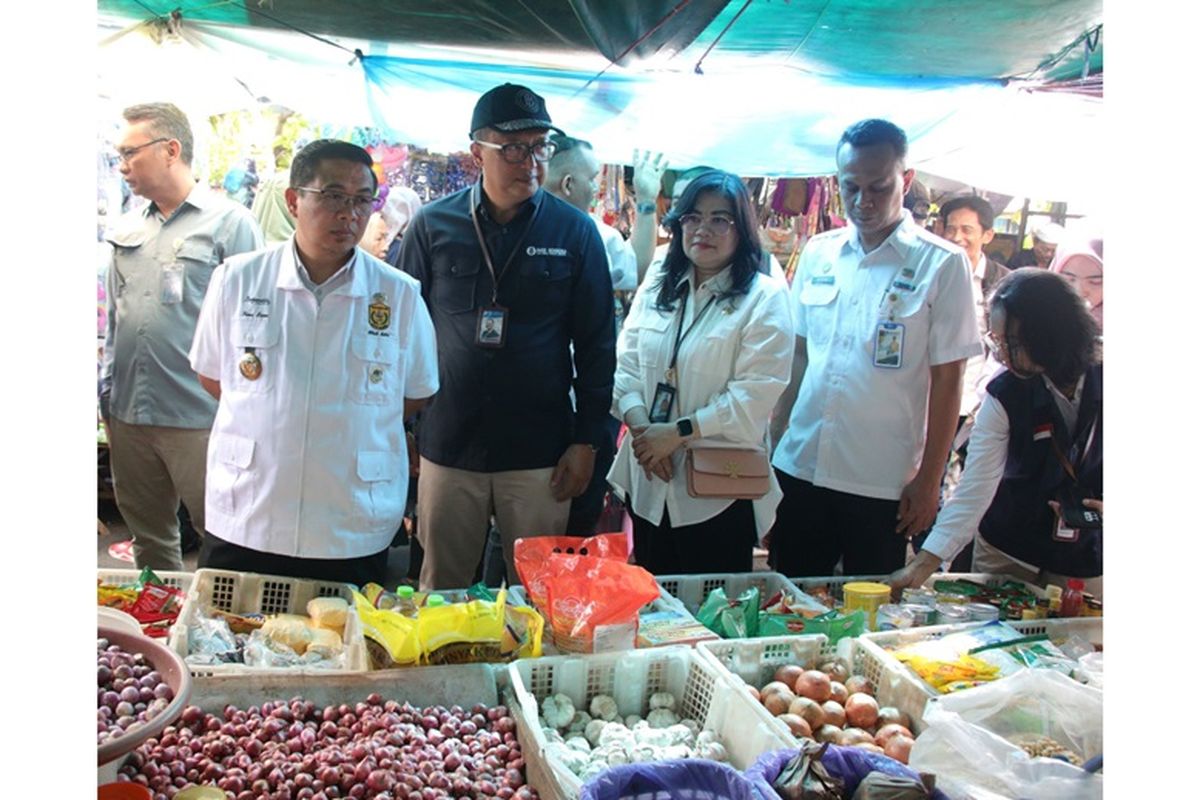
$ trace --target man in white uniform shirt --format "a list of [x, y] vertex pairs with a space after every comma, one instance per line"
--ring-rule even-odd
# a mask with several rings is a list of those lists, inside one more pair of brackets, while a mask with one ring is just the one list
[[965, 361], [982, 350], [974, 312], [967, 265], [962, 250], [919, 228], [902, 205], [914, 171], [905, 167], [907, 140], [903, 131], [888, 121], [873, 119], [854, 124], [843, 133], [837, 149], [838, 186], [851, 226], [816, 236], [804, 248], [791, 289], [797, 338], [791, 386], [780, 401], [772, 427], [782, 435], [773, 460], [784, 494], [770, 542], [772, 566], [788, 576], [830, 575], [841, 558], [844, 574], [884, 574], [904, 565], [906, 540], [929, 527], [936, 515], [940, 485], [957, 420]]
[[357, 583], [384, 580], [388, 548], [404, 514], [409, 468], [403, 423], [438, 390], [435, 334], [417, 281], [357, 248], [374, 203], [377, 186], [369, 153], [353, 144], [325, 139], [308, 144], [294, 159], [285, 200], [297, 223], [295, 236], [278, 246], [226, 261], [214, 275], [202, 312], [190, 358], [203, 386], [220, 401], [208, 451], [207, 530], [198, 563], [202, 566]]

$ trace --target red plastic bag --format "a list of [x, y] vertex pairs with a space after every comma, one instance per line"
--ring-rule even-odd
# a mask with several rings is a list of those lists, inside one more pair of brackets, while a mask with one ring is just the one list
[[546, 617], [556, 648], [566, 652], [599, 652], [633, 648], [636, 637], [639, 608], [659, 596], [659, 588], [653, 576], [643, 568], [627, 564], [628, 546], [625, 534], [603, 534], [585, 539], [574, 537], [543, 537], [516, 540], [514, 554], [517, 570], [531, 600]]

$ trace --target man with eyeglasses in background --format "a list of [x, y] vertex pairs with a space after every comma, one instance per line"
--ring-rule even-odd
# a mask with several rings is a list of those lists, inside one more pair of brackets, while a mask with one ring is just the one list
[[[423, 412], [419, 431], [418, 538], [425, 552], [419, 584], [424, 589], [468, 586], [476, 573], [492, 514], [500, 531], [509, 581], [516, 580], [512, 546], [516, 538], [564, 533], [572, 498], [582, 494], [592, 477], [596, 450], [604, 444], [615, 368], [613, 290], [604, 248], [595, 225], [583, 212], [540, 188], [546, 163], [555, 153], [548, 133], [556, 131], [541, 97], [523, 86], [504, 84], [485, 92], [475, 106], [470, 129], [470, 151], [482, 173], [480, 182], [421, 208], [401, 244], [399, 267], [419, 279], [437, 332], [442, 389]], [[498, 341], [485, 335], [488, 320], [501, 334]]]
[[149, 103], [124, 108], [125, 125], [117, 147], [119, 171], [132, 192], [151, 201], [144, 209], [123, 215], [105, 237], [112, 247], [112, 261], [107, 278], [107, 324], [100, 394], [101, 413], [107, 428], [117, 507], [130, 531], [135, 565], [160, 570], [183, 570], [178, 512], [181, 499], [198, 531], [204, 529], [205, 455], [217, 403], [200, 387], [188, 363], [188, 352], [204, 296], [215, 267], [228, 257], [263, 247], [262, 234], [249, 210], [197, 184], [192, 172], [193, 136], [186, 115], [170, 103]]
[[208, 453], [207, 531], [200, 553], [199, 566], [360, 584], [385, 581], [389, 546], [405, 512], [409, 468], [404, 424], [438, 389], [436, 341], [418, 282], [357, 247], [376, 202], [377, 183], [371, 157], [361, 146], [324, 138], [306, 145], [293, 159], [285, 201], [297, 224], [294, 236], [281, 244], [227, 261], [215, 272], [198, 324], [190, 359], [202, 385], [220, 401]]

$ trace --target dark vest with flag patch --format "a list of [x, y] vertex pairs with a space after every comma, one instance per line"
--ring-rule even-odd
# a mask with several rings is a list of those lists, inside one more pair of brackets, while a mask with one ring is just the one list
[[[988, 383], [987, 391], [1000, 402], [1009, 417], [1010, 431], [1004, 474], [993, 501], [979, 525], [983, 539], [1012, 557], [1054, 573], [1083, 578], [1103, 576], [1102, 529], [1082, 530], [1076, 543], [1054, 540], [1056, 517], [1047, 501], [1057, 498], [1060, 489], [1073, 483], [1054, 449], [1054, 442], [1075, 468], [1081, 497], [1102, 498], [1102, 365], [1095, 365], [1086, 372], [1075, 436], [1069, 436], [1052, 394], [1041, 378], [1020, 379], [1005, 371]], [[1094, 420], [1096, 429], [1089, 448], [1087, 444]]]

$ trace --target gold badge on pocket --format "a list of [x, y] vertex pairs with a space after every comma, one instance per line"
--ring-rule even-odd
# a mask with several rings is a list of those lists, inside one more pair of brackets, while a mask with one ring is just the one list
[[247, 351], [241, 358], [238, 363], [239, 371], [244, 378], [251, 381], [259, 379], [262, 373], [262, 363], [252, 349], [247, 349]]
[[388, 326], [390, 322], [390, 306], [387, 304], [385, 295], [381, 293], [375, 293], [372, 297], [372, 302], [368, 308], [368, 320], [371, 327], [377, 330], [385, 330]]

